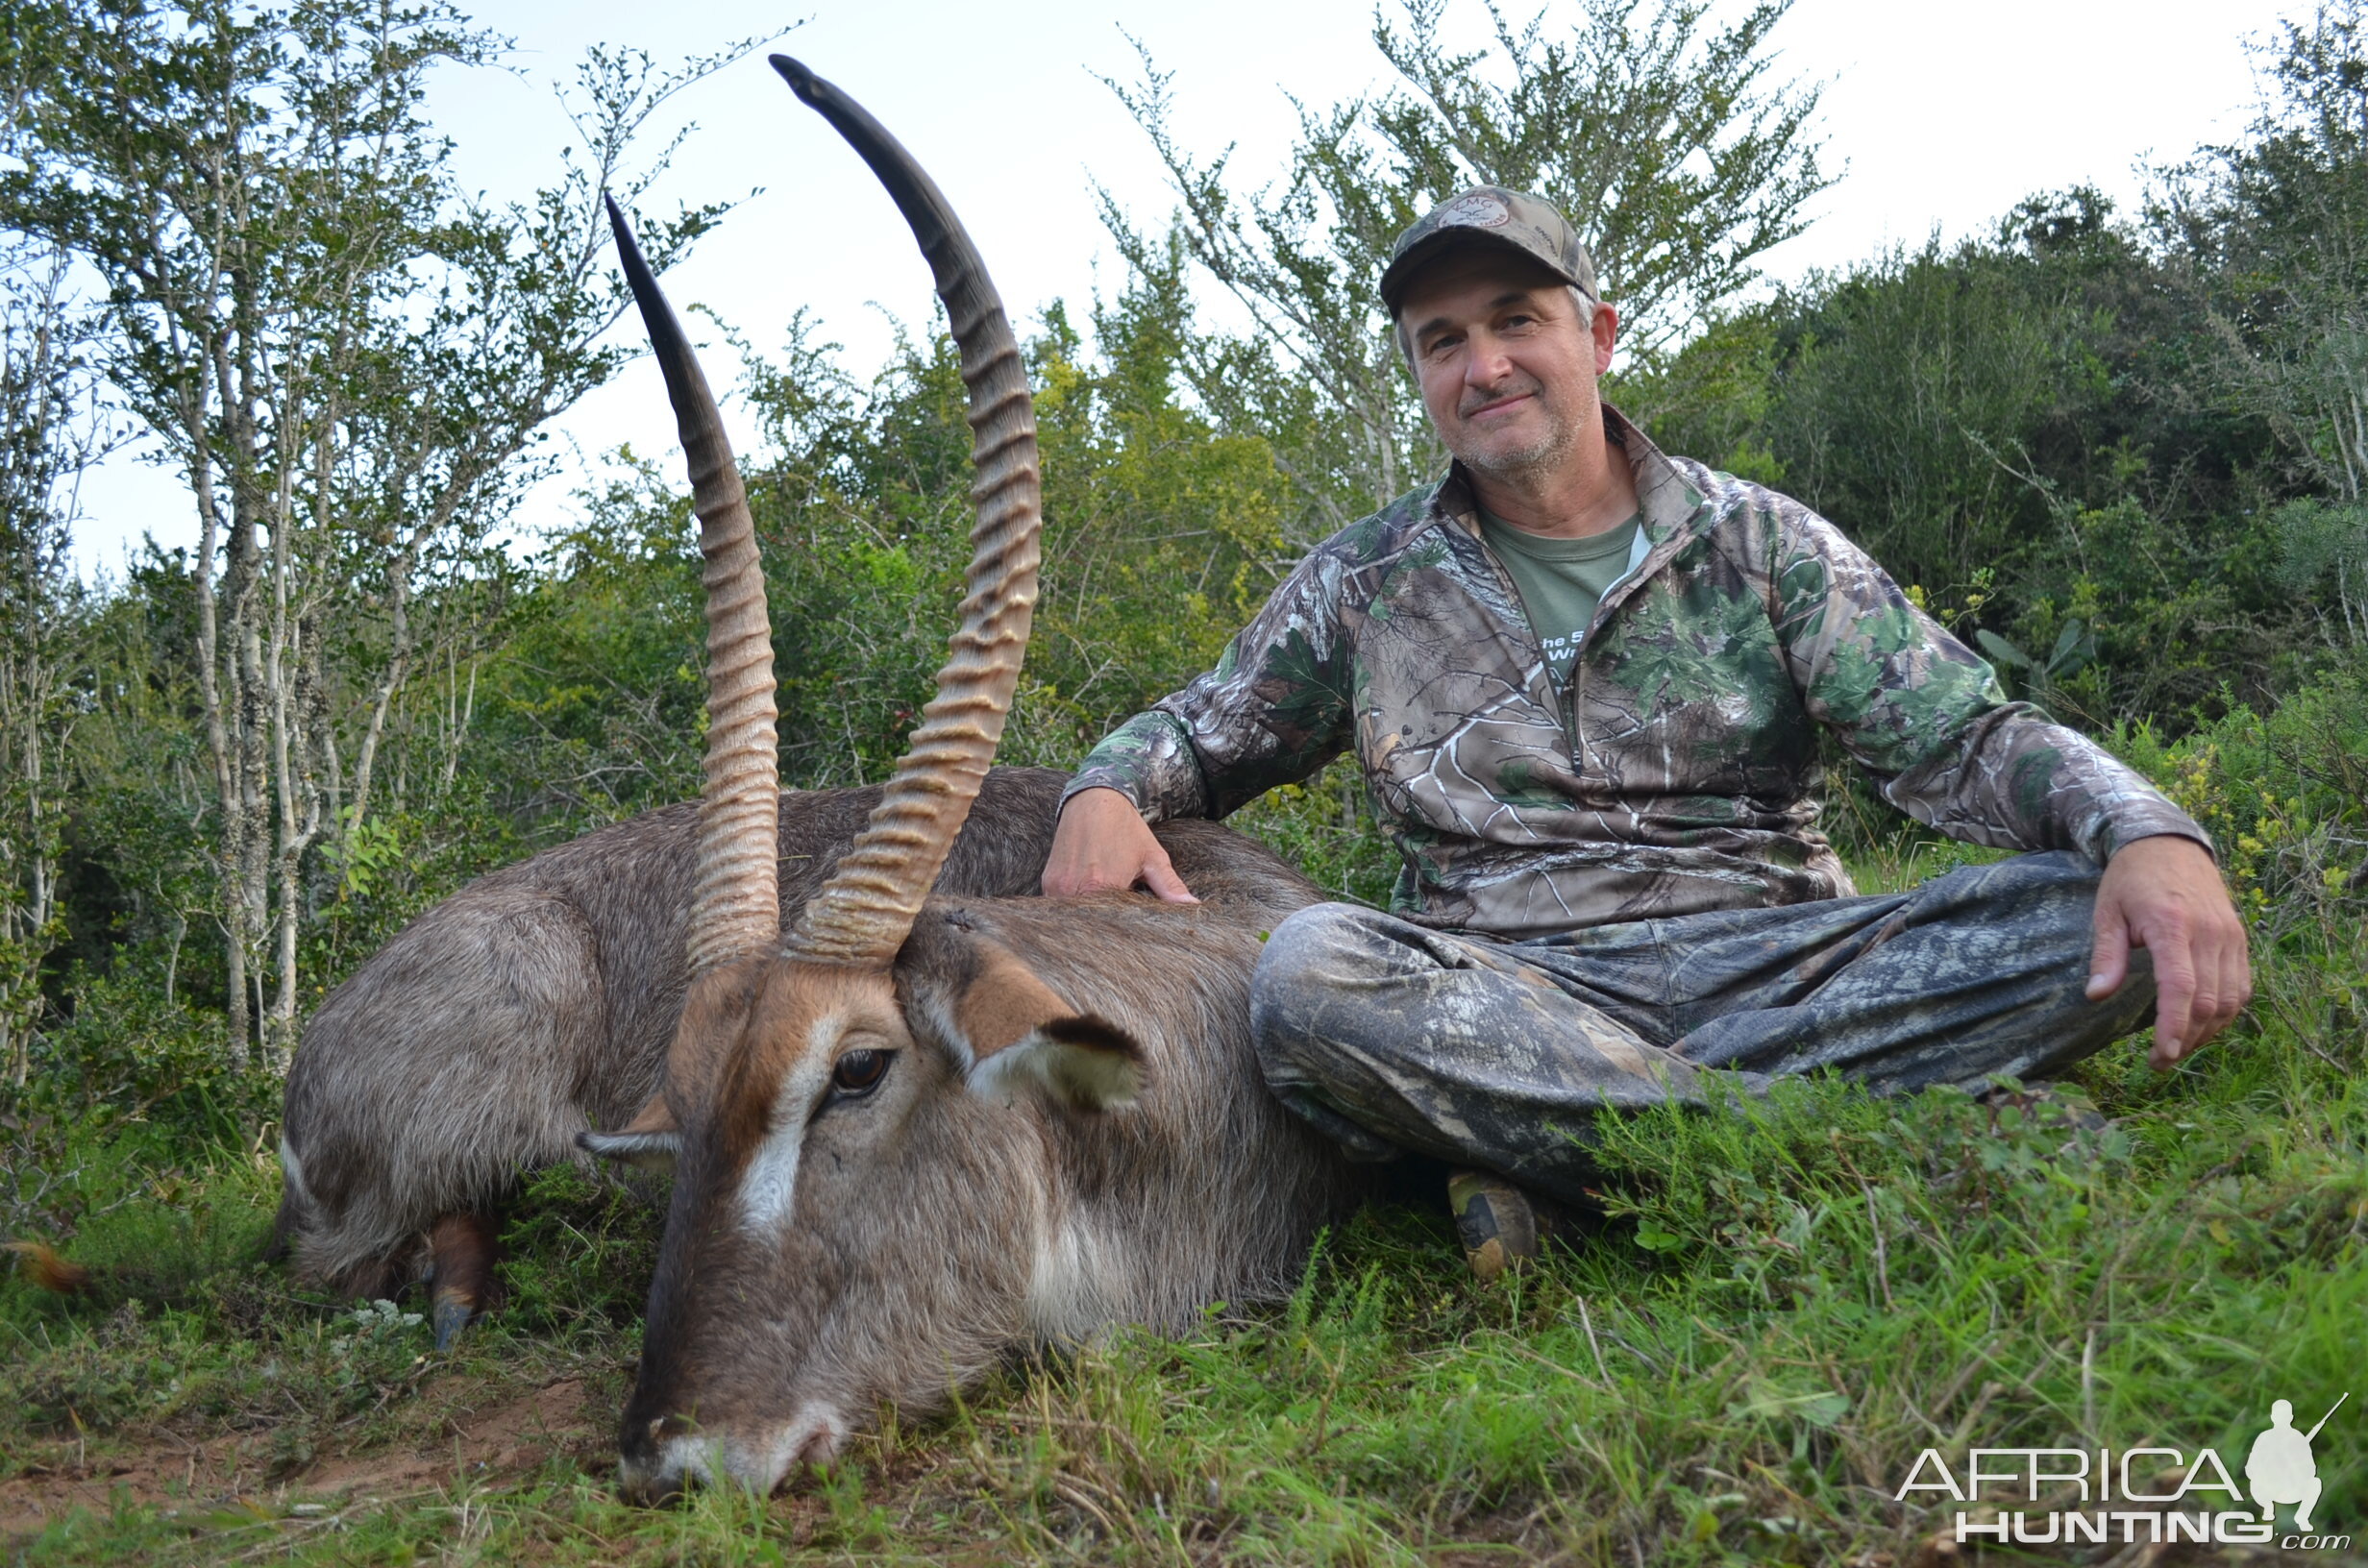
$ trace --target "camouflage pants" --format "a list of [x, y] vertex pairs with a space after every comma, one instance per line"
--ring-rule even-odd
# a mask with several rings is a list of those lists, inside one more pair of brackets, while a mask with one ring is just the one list
[[2049, 852], [1952, 871], [1911, 892], [1602, 926], [1517, 943], [1435, 930], [1362, 907], [1326, 903], [1295, 913], [1270, 935], [1252, 984], [1252, 1023], [1265, 1074], [1283, 1101], [1360, 1158], [1388, 1159], [1405, 1150], [1495, 1170], [1546, 1192], [1573, 1198], [1587, 1175], [1584, 1146], [1593, 1110], [1703, 1101], [1702, 1068], [1718, 1068], [1746, 1092], [1779, 1077], [1831, 1067], [1886, 1093], [1950, 1084], [1979, 1090], [1992, 1073], [2042, 1079], [2150, 1019], [2155, 996], [2146, 954], [2134, 953], [2132, 978], [2104, 1002], [2084, 999], [2097, 870], [2080, 855]]

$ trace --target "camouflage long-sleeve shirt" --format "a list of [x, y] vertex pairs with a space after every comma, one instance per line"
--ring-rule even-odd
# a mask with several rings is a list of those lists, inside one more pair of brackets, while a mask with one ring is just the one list
[[1270, 787], [1307, 777], [1353, 743], [1373, 800], [1403, 859], [1393, 908], [1426, 923], [1523, 937], [1604, 922], [1824, 899], [1856, 891], [1815, 824], [1813, 724], [1826, 726], [1909, 815], [1957, 839], [2019, 849], [2078, 849], [2101, 864], [2120, 843], [2165, 832], [2210, 844], [2195, 821], [2090, 741], [2003, 694], [1990, 668], [1911, 602], [1885, 572], [1824, 519], [1785, 496], [1657, 451], [1628, 421], [1607, 410], [1606, 425], [1634, 468], [1642, 517], [1641, 559], [1603, 597], [1566, 686], [1550, 675], [1509, 577], [1481, 542], [1471, 494], [1459, 472], [1339, 532], [1303, 559], [1208, 673], [1114, 731], [1088, 756], [1067, 792], [1107, 786], [1127, 795], [1148, 819], [1222, 816]]

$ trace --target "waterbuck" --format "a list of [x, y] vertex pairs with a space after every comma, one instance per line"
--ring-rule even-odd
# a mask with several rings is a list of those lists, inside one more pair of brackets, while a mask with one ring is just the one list
[[636, 1384], [623, 1420], [620, 1477], [627, 1495], [651, 1500], [715, 1480], [770, 1491], [802, 1462], [825, 1461], [886, 1402], [925, 1410], [1015, 1348], [1075, 1340], [1114, 1322], [1176, 1322], [1209, 1300], [1276, 1290], [1295, 1275], [1314, 1231], [1362, 1195], [1357, 1169], [1267, 1095], [1249, 1043], [1246, 985], [1265, 931], [1320, 894], [1268, 852], [1207, 823], [1186, 836], [1201, 903], [1174, 906], [1125, 894], [1069, 899], [930, 897], [930, 889], [981, 786], [1014, 691], [1035, 601], [1040, 509], [1032, 407], [1017, 344], [974, 247], [933, 182], [866, 112], [793, 61], [772, 62], [872, 166], [916, 233], [950, 316], [969, 396], [978, 513], [961, 619], [934, 698], [864, 830], [782, 939], [777, 932], [769, 654], [746, 505], [712, 399], [672, 314], [617, 217], [619, 243], [677, 411], [710, 563], [710, 728], [689, 992], [658, 1097], [625, 1130], [580, 1140], [596, 1153], [672, 1164], [676, 1175]]

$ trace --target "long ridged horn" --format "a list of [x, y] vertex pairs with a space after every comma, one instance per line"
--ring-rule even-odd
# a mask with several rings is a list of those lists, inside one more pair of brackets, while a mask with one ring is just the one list
[[778, 932], [777, 707], [770, 628], [764, 583], [745, 491], [715, 403], [694, 353], [613, 198], [605, 199], [622, 261], [678, 419], [701, 530], [708, 631], [708, 731], [697, 845], [696, 890], [686, 937], [692, 974], [773, 946]]
[[870, 114], [796, 61], [777, 55], [770, 59], [802, 102], [821, 112], [874, 170], [907, 220], [930, 266], [957, 343], [974, 441], [975, 525], [959, 622], [933, 698], [864, 830], [801, 916], [788, 944], [791, 954], [810, 960], [883, 967], [894, 959], [937, 877], [991, 763], [1018, 680], [1037, 593], [1041, 502], [1032, 403], [1016, 338], [975, 248], [941, 192], [902, 147]]

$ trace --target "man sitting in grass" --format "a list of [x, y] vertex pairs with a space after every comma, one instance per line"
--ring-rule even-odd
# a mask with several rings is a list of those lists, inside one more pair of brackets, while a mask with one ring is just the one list
[[[1539, 1220], [1523, 1190], [1576, 1199], [1593, 1111], [1706, 1099], [1706, 1067], [1749, 1086], [1831, 1067], [1885, 1092], [2049, 1076], [2154, 1017], [2153, 1065], [2165, 1070], [2224, 1027], [2251, 994], [2246, 939], [2200, 826], [2106, 751], [2000, 690], [1991, 669], [1924, 614], [1834, 526], [1789, 498], [1662, 452], [1597, 395], [1618, 323], [1564, 215], [1535, 196], [1483, 185], [1443, 204], [1401, 235], [1379, 283], [1431, 419], [1455, 460], [1444, 478], [1330, 537], [1300, 562], [1210, 672], [1106, 737], [1071, 782], [1043, 882], [1049, 894], [1132, 887], [1189, 900], [1147, 822], [1226, 814], [1271, 786], [1307, 777], [1350, 745], [1403, 861], [1389, 914], [1335, 903], [1300, 911], [1271, 934], [1252, 984], [1253, 1023], [1267, 1078], [1285, 1103], [1362, 1158], [1418, 1151], [1455, 1165], [1449, 1198], [1472, 1265], [1486, 1275], [1536, 1252]], [[1832, 733], [1903, 811], [1954, 838], [2029, 852], [1938, 877], [1909, 894], [1862, 897], [1813, 821], [1817, 727]]]

